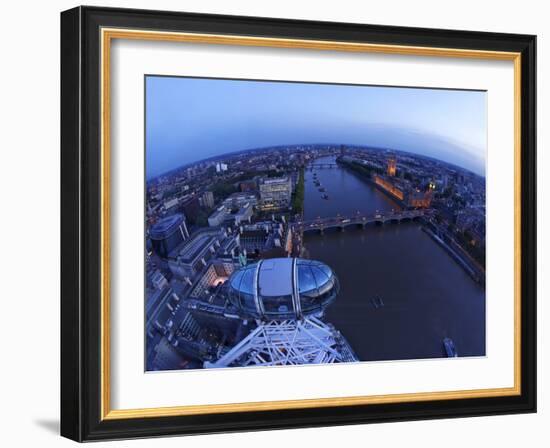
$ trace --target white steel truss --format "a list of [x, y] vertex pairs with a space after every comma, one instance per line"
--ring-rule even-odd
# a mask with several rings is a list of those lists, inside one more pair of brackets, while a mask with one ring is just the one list
[[259, 365], [263, 366], [317, 364], [359, 361], [343, 336], [331, 326], [314, 317], [310, 316], [302, 320], [292, 320], [261, 322], [251, 333], [216, 361], [204, 363], [206, 368], [216, 367], [245, 366]]

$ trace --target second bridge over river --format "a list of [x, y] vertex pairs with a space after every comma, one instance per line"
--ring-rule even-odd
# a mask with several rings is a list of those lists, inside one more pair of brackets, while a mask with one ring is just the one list
[[352, 215], [327, 217], [301, 221], [296, 221], [292, 226], [297, 230], [302, 232], [311, 231], [317, 231], [322, 232], [326, 230], [333, 229], [343, 230], [347, 227], [364, 227], [369, 224], [383, 224], [391, 222], [398, 223], [402, 221], [410, 221], [420, 219], [431, 214], [432, 209], [418, 209], [414, 210], [404, 210], [380, 213], [369, 214], [369, 215], [359, 213]]

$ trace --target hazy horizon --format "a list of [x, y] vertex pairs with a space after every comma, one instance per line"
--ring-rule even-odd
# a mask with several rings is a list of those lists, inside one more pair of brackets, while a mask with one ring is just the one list
[[232, 153], [281, 145], [321, 144], [330, 143], [388, 148], [435, 158], [464, 168], [484, 176], [487, 131], [486, 108], [486, 91], [476, 91], [285, 82], [146, 76], [146, 175], [149, 179], [187, 164]]

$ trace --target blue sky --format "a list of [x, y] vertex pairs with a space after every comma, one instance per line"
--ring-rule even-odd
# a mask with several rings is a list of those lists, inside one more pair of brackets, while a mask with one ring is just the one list
[[147, 76], [146, 81], [146, 161], [147, 179], [185, 164], [236, 151], [274, 145], [312, 143], [335, 143], [379, 146], [421, 154], [447, 161], [484, 175], [487, 134], [486, 92], [472, 91], [298, 83], [163, 77]]

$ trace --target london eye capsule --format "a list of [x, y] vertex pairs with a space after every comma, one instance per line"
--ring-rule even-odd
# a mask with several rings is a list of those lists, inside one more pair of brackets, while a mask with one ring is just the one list
[[242, 316], [268, 320], [300, 319], [312, 315], [321, 315], [326, 307], [336, 298], [339, 290], [338, 280], [331, 268], [319, 261], [296, 258], [274, 258], [260, 261], [243, 267], [232, 274], [229, 280], [229, 300], [239, 311]]

